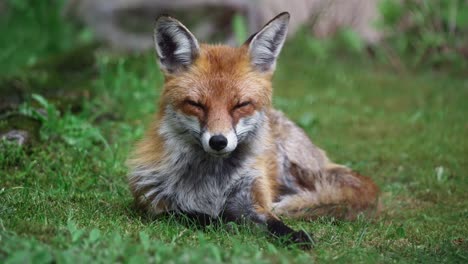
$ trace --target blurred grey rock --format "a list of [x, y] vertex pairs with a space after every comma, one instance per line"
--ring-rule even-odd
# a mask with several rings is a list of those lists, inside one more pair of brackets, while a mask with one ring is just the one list
[[0, 135], [0, 139], [2, 140], [6, 140], [12, 142], [14, 142], [21, 146], [26, 144], [29, 143], [30, 139], [29, 133], [27, 131], [21, 130], [12, 130]]
[[[302, 26], [308, 26], [316, 36], [325, 37], [333, 34], [344, 27], [351, 28], [368, 44], [376, 44], [380, 39], [382, 34], [373, 27], [378, 17], [377, 0], [70, 0], [64, 10], [64, 14], [74, 17], [88, 26], [94, 31], [96, 37], [106, 42], [112, 47], [120, 50], [135, 51], [141, 51], [153, 47], [152, 32], [152, 27], [157, 16], [164, 13], [170, 14], [176, 17], [189, 27], [200, 40], [207, 41], [211, 37], [231, 29], [230, 23], [234, 14], [243, 14], [246, 18], [249, 32], [254, 33], [276, 15], [284, 11], [288, 11], [292, 14], [288, 35], [292, 35]], [[135, 25], [145, 25], [150, 27], [137, 26], [135, 30], [127, 29], [122, 23], [125, 14], [133, 16], [131, 24], [137, 20], [141, 21]], [[232, 40], [234, 35], [230, 32], [225, 36], [225, 40]], [[216, 12], [221, 14], [216, 16]], [[197, 19], [197, 23], [192, 22]]]
[[35, 145], [38, 141], [39, 143], [40, 135], [41, 122], [36, 119], [26, 115], [18, 113], [5, 113], [0, 116], [0, 122], [2, 122], [2, 126], [0, 129], [0, 140], [5, 140], [15, 142], [19, 145]]

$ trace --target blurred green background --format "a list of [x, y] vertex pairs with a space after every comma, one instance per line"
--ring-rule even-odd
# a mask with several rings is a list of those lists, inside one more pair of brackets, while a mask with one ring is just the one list
[[[382, 0], [375, 6], [379, 18], [371, 24], [380, 35], [379, 42], [369, 43], [351, 28], [341, 27], [325, 38], [313, 34], [313, 21], [302, 24], [294, 35], [289, 38], [280, 57], [274, 81], [274, 104], [302, 127], [318, 146], [326, 150], [332, 159], [372, 177], [382, 189], [383, 214], [378, 218], [347, 222], [325, 217], [313, 222], [285, 220], [294, 227], [313, 233], [317, 242], [311, 252], [288, 247], [267, 237], [263, 231], [255, 227], [231, 225], [200, 230], [171, 216], [155, 219], [143, 215], [132, 208], [132, 198], [127, 186], [125, 161], [133, 144], [140, 137], [155, 111], [163, 81], [151, 49], [117, 49], [91, 24], [78, 15], [69, 15], [70, 8], [79, 11], [79, 1], [52, 1], [0, 0], [0, 263], [161, 262], [245, 263], [382, 262], [466, 263], [468, 259], [468, 139], [468, 58], [468, 1], [404, 1]], [[231, 33], [235, 42], [242, 42], [251, 32], [248, 18], [229, 9], [229, 21], [223, 21], [223, 31], [208, 38], [216, 41], [228, 40]], [[209, 9], [205, 7], [193, 12], [173, 10], [181, 21], [196, 25]], [[147, 22], [137, 9], [122, 15], [135, 27]], [[135, 16], [143, 19], [134, 23]]]

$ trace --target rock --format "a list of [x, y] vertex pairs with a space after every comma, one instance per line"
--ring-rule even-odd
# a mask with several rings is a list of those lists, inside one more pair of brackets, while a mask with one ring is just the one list
[[[152, 28], [144, 29], [149, 25], [153, 26], [154, 20], [157, 16], [166, 13], [174, 16], [184, 22], [199, 40], [205, 41], [214, 40], [218, 34], [227, 34], [225, 42], [227, 42], [234, 37], [231, 23], [235, 14], [244, 14], [249, 33], [255, 33], [267, 22], [280, 12], [289, 11], [292, 16], [289, 27], [289, 37], [295, 34], [301, 27], [308, 26], [316, 36], [325, 37], [335, 34], [345, 27], [354, 30], [368, 45], [377, 44], [383, 34], [374, 27], [375, 22], [379, 17], [377, 1], [373, 0], [287, 0], [180, 0], [176, 1], [160, 0], [70, 0], [64, 8], [64, 14], [85, 24], [94, 31], [97, 38], [106, 43], [113, 49], [134, 52], [142, 51], [153, 47]], [[121, 23], [126, 20], [130, 20], [137, 25], [130, 28]]]
[[6, 140], [16, 142], [20, 145], [33, 145], [40, 141], [40, 134], [41, 122], [31, 117], [18, 113], [7, 113], [0, 117], [0, 140]]
[[21, 146], [24, 145], [30, 141], [30, 137], [28, 132], [23, 130], [12, 130], [0, 136], [1, 141], [2, 140], [6, 140], [12, 142], [14, 142]]

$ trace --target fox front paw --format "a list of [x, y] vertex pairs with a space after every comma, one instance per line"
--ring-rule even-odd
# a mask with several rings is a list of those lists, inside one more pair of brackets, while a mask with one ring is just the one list
[[303, 249], [311, 249], [314, 243], [312, 236], [301, 230], [300, 231], [296, 231], [293, 233], [292, 234], [289, 241], [296, 245]]
[[308, 249], [312, 248], [313, 241], [310, 235], [305, 232], [301, 230], [300, 231], [296, 231], [292, 229], [279, 220], [277, 219], [272, 219], [267, 222], [267, 227], [270, 233], [276, 237], [280, 238], [284, 242], [288, 244], [293, 244], [298, 246], [304, 249]]

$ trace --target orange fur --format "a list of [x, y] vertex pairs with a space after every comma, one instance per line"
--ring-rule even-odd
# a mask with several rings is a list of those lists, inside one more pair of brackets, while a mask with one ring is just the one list
[[[167, 104], [174, 105], [184, 112], [196, 116], [204, 124], [212, 130], [222, 132], [236, 124], [240, 117], [251, 114], [255, 109], [270, 108], [272, 91], [271, 80], [271, 74], [260, 74], [252, 70], [248, 59], [246, 47], [237, 48], [218, 46], [202, 45], [201, 54], [189, 71], [178, 75], [166, 75], [165, 84], [160, 106], [161, 112]], [[378, 189], [370, 179], [355, 173], [345, 172], [362, 183], [358, 188], [344, 181], [335, 186], [330, 184], [319, 196], [315, 204], [303, 194], [293, 198], [286, 208], [276, 209], [277, 213], [295, 217], [305, 217], [311, 218], [321, 215], [333, 215], [337, 217], [350, 219], [355, 217], [355, 212], [365, 211], [369, 208], [374, 208], [378, 193]], [[264, 156], [257, 158], [256, 169], [262, 172], [263, 177], [257, 180], [253, 189], [253, 198], [258, 202], [259, 210], [270, 210], [272, 201], [278, 198], [278, 167], [275, 150], [272, 145]], [[138, 145], [134, 154], [134, 159], [130, 160], [130, 165], [148, 165], [164, 162], [165, 148], [164, 143], [160, 136], [155, 132], [160, 125], [161, 116], [157, 116], [145, 137]], [[315, 191], [318, 184], [324, 184], [313, 179], [305, 177], [293, 167], [291, 172], [296, 178], [297, 184], [309, 191]], [[252, 108], [242, 113], [232, 113], [231, 108], [241, 100], [253, 100]], [[208, 114], [199, 113], [196, 109], [192, 109], [183, 102], [188, 99], [195, 101], [202, 101], [209, 109]], [[138, 191], [131, 187], [137, 198], [148, 190], [143, 189]], [[329, 167], [328, 171], [347, 170], [342, 167]], [[274, 135], [280, 131], [274, 131], [269, 134], [270, 142], [275, 140]]]
[[[377, 207], [378, 187], [368, 178], [360, 175], [343, 166], [331, 163], [325, 153], [310, 142], [305, 133], [282, 114], [272, 108], [272, 78], [273, 70], [260, 70], [252, 64], [248, 43], [238, 48], [219, 45], [210, 45], [202, 44], [188, 67], [181, 71], [164, 70], [165, 80], [160, 105], [160, 110], [146, 134], [145, 138], [139, 143], [129, 163], [138, 173], [130, 178], [130, 187], [138, 203], [156, 213], [169, 210], [169, 204], [162, 198], [153, 203], [158, 192], [150, 190], [158, 184], [153, 182], [151, 169], [157, 167], [158, 172], [170, 171], [174, 158], [170, 153], [178, 153], [173, 144], [169, 148], [166, 141], [171, 141], [160, 134], [167, 108], [174, 108], [170, 111], [184, 114], [180, 119], [188, 118], [188, 126], [195, 124], [209, 131], [211, 135], [227, 133], [235, 129], [240, 120], [261, 112], [267, 117], [255, 122], [265, 122], [262, 127], [260, 151], [250, 154], [254, 164], [247, 164], [252, 171], [257, 172], [250, 187], [254, 210], [260, 215], [278, 219], [275, 214], [311, 219], [321, 215], [329, 215], [346, 219], [354, 219], [360, 212], [370, 212]], [[293, 191], [288, 194], [283, 193], [286, 187]], [[195, 117], [198, 122], [191, 123]], [[204, 171], [197, 173], [204, 175]]]
[[[271, 74], [258, 75], [251, 67], [246, 47], [235, 48], [226, 46], [208, 45], [202, 45], [200, 54], [192, 67], [186, 72], [175, 75], [167, 74], [161, 103], [161, 111], [168, 105], [174, 105], [184, 112], [197, 116], [201, 123], [207, 125], [210, 130], [224, 132], [226, 128], [236, 124], [241, 117], [251, 114], [254, 110], [270, 106], [271, 102]], [[183, 103], [187, 100], [200, 102], [209, 109], [206, 116]], [[245, 101], [251, 101], [253, 105], [233, 112], [232, 110], [235, 105]]]

